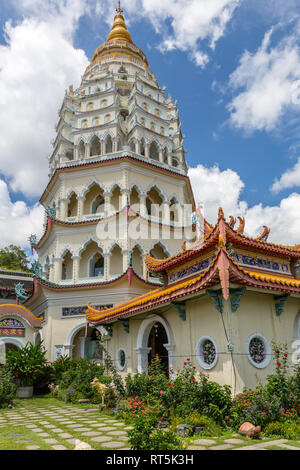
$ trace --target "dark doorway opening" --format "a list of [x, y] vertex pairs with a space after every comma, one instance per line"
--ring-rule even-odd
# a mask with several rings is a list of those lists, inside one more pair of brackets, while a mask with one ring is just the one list
[[160, 322], [156, 322], [153, 326], [150, 332], [148, 341], [148, 345], [151, 349], [148, 355], [148, 363], [150, 364], [153, 359], [158, 356], [161, 362], [164, 371], [168, 374], [169, 363], [168, 356], [168, 352], [164, 345], [168, 343], [168, 339], [166, 331], [164, 327]]

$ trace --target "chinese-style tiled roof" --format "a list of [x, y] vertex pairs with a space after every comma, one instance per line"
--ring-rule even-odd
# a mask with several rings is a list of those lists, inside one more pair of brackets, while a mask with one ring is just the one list
[[224, 299], [229, 298], [229, 289], [230, 283], [245, 286], [253, 287], [275, 292], [280, 292], [294, 294], [300, 294], [300, 280], [271, 274], [259, 273], [243, 269], [231, 258], [227, 252], [222, 235], [220, 233], [218, 244], [218, 251], [212, 265], [201, 274], [165, 287], [160, 288], [119, 305], [109, 309], [104, 312], [92, 307], [89, 304], [86, 316], [88, 322], [94, 324], [110, 322], [120, 317], [129, 316], [140, 313], [148, 309], [154, 308], [162, 304], [167, 304], [207, 289], [213, 286], [221, 285]]
[[[63, 285], [51, 282], [45, 279], [37, 279], [37, 277], [34, 277], [34, 290], [31, 296], [26, 300], [25, 304], [31, 302], [35, 296], [39, 287], [43, 287], [52, 290], [67, 291], [92, 289], [100, 289], [119, 282], [125, 279], [129, 279], [129, 274], [130, 268], [123, 273], [119, 276], [107, 281], [91, 283], [87, 283], [89, 282], [79, 284]], [[146, 286], [151, 289], [158, 284], [145, 280], [141, 277], [131, 268], [132, 277]]]
[[[236, 231], [233, 227], [234, 223], [232, 217], [230, 223], [226, 222], [224, 216], [223, 211], [220, 209], [217, 223], [213, 229], [209, 232], [207, 236], [195, 243], [189, 248], [169, 258], [158, 260], [146, 254], [145, 259], [146, 264], [149, 270], [157, 272], [164, 271], [195, 257], [195, 256], [208, 251], [213, 247], [217, 245], [220, 232], [226, 244], [231, 243], [250, 250], [257, 251], [271, 255], [292, 258], [300, 258], [300, 246], [288, 246], [280, 245], [264, 241], [260, 237], [256, 239], [248, 237], [242, 233], [245, 223], [244, 219], [240, 218], [240, 225]], [[270, 232], [266, 227], [262, 235], [263, 237]]]
[[32, 312], [23, 306], [15, 304], [1, 304], [0, 307], [0, 318], [9, 315], [16, 315], [20, 316], [26, 320], [31, 326], [37, 328], [41, 328], [42, 324], [42, 319], [35, 316], [34, 316]]

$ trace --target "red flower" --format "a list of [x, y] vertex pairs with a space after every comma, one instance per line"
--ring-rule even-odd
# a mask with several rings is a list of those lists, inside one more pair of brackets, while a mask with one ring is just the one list
[[192, 380], [195, 380], [194, 376], [193, 378], [192, 376]]
[[160, 394], [163, 394], [165, 392], [162, 390], [161, 389]]
[[287, 358], [288, 356], [287, 352], [286, 354], [285, 352], [284, 357]]
[[184, 365], [187, 365], [186, 361], [185, 363], [184, 361]]
[[278, 361], [276, 365], [279, 367], [281, 366], [281, 363], [279, 362]]
[[190, 361], [190, 358], [187, 358], [187, 361]]
[[167, 385], [170, 386], [171, 386], [171, 383], [169, 381]]

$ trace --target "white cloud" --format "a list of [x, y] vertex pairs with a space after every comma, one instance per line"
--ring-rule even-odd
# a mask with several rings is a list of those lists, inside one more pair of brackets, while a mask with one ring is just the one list
[[230, 113], [230, 121], [233, 126], [249, 132], [258, 131], [270, 131], [275, 129], [287, 111], [299, 113], [295, 86], [300, 78], [300, 52], [297, 43], [296, 27], [293, 33], [279, 42], [276, 46], [271, 47], [272, 29], [267, 32], [261, 45], [255, 53], [245, 51], [242, 56], [238, 67], [230, 76], [229, 83], [234, 91], [240, 90], [228, 106]]
[[[126, 18], [129, 22], [140, 17], [144, 17], [148, 18], [157, 33], [163, 37], [159, 47], [161, 51], [167, 51], [178, 49], [189, 53], [190, 58], [195, 62], [197, 66], [204, 67], [210, 59], [207, 53], [203, 51], [203, 46], [198, 43], [203, 40], [212, 49], [214, 49], [217, 41], [225, 34], [226, 28], [232, 17], [236, 8], [242, 3], [242, 0], [129, 0], [123, 0], [122, 5], [126, 12]], [[113, 13], [108, 9], [106, 0], [98, 0], [97, 5], [97, 11], [102, 13], [107, 11], [106, 20], [109, 25], [111, 24]]]
[[279, 205], [269, 206], [264, 206], [260, 204], [249, 207], [246, 201], [241, 199], [244, 184], [239, 175], [232, 170], [228, 169], [223, 171], [217, 166], [209, 168], [199, 165], [195, 168], [189, 168], [189, 175], [194, 193], [196, 204], [199, 202], [204, 205], [204, 215], [209, 222], [213, 224], [216, 223], [219, 207], [223, 208], [226, 219], [229, 220], [229, 216], [238, 216], [245, 217], [246, 222], [245, 233], [250, 236], [255, 237], [259, 235], [259, 229], [262, 225], [266, 225], [272, 229], [269, 237], [269, 241], [281, 244], [295, 245], [300, 243], [300, 220], [299, 216], [300, 208], [300, 194], [296, 193], [291, 194], [286, 198], [281, 200]]
[[25, 201], [18, 201], [12, 203], [7, 185], [4, 181], [0, 179], [0, 205], [1, 209], [0, 218], [0, 249], [11, 244], [15, 244], [24, 248], [29, 247], [28, 238], [32, 233], [36, 233], [39, 238], [42, 234], [44, 210], [38, 203], [31, 206], [26, 205]]
[[276, 179], [271, 188], [271, 192], [277, 193], [282, 190], [294, 187], [300, 186], [300, 156], [297, 163], [296, 163], [293, 168], [287, 170], [280, 178], [281, 179]]
[[[57, 2], [52, 2], [52, 10], [46, 10], [47, 2], [24, 0], [19, 5], [19, 9], [32, 9], [32, 16], [24, 19], [14, 26], [8, 21], [5, 26], [6, 45], [0, 45], [0, 123], [2, 137], [0, 141], [0, 172], [5, 175], [14, 191], [22, 192], [26, 196], [39, 196], [47, 181], [48, 167], [47, 156], [53, 151], [49, 140], [55, 136], [54, 126], [58, 119], [57, 112], [62, 102], [64, 91], [71, 83], [78, 84], [82, 73], [88, 62], [84, 51], [75, 49], [72, 43], [72, 35], [76, 28], [77, 22], [82, 12], [79, 7], [83, 3], [78, 1], [72, 2], [63, 2], [59, 11], [53, 7]], [[73, 5], [78, 7], [73, 14]]]

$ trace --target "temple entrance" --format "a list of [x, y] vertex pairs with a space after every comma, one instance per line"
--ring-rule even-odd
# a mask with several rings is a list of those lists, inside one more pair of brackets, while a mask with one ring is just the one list
[[162, 365], [165, 372], [168, 373], [169, 361], [168, 352], [164, 345], [168, 343], [168, 337], [166, 331], [164, 327], [161, 322], [156, 322], [151, 329], [149, 336], [148, 343], [148, 348], [150, 349], [148, 355], [148, 364], [150, 364], [153, 359], [157, 356], [159, 357]]
[[103, 359], [103, 353], [99, 347], [98, 337], [101, 336], [100, 332], [95, 328], [88, 328], [88, 337], [85, 337], [85, 326], [78, 331], [76, 333], [73, 338], [73, 342], [72, 355], [73, 358], [87, 358], [93, 361], [97, 362], [101, 362]]
[[7, 341], [1, 341], [0, 344], [0, 364], [5, 364], [7, 353], [10, 350], [16, 350], [20, 349], [21, 346], [18, 346], [17, 344], [9, 342], [9, 340]]

